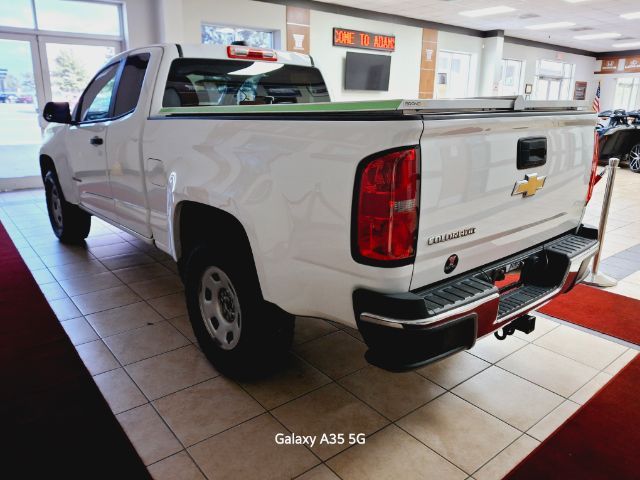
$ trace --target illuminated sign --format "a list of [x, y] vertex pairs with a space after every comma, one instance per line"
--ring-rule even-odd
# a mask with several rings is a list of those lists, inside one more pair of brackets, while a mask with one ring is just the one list
[[333, 45], [337, 46], [387, 51], [391, 52], [395, 51], [395, 36], [338, 28], [333, 28]]

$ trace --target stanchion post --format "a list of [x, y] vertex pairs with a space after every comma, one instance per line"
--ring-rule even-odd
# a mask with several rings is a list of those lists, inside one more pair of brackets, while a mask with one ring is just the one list
[[592, 271], [585, 279], [583, 283], [590, 285], [601, 287], [611, 287], [616, 285], [617, 281], [609, 276], [599, 272], [599, 264], [605, 236], [606, 226], [608, 218], [614, 183], [617, 170], [620, 160], [617, 158], [610, 158], [607, 170], [608, 176], [600, 219], [598, 234], [599, 245], [596, 253], [594, 257]]

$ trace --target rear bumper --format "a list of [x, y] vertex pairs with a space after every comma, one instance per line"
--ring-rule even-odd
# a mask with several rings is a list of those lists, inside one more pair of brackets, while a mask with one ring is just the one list
[[[584, 279], [589, 271], [588, 266], [598, 247], [597, 230], [582, 226], [577, 233], [573, 232], [439, 284], [400, 294], [384, 294], [361, 289], [354, 292], [353, 298], [357, 325], [370, 349], [366, 357], [370, 362], [388, 369], [401, 370], [415, 368], [458, 351], [471, 348], [477, 339], [503, 327], [546, 303], [559, 294], [568, 292], [574, 285]], [[491, 280], [491, 272], [515, 262], [523, 263], [522, 283], [518, 288], [500, 293]]]

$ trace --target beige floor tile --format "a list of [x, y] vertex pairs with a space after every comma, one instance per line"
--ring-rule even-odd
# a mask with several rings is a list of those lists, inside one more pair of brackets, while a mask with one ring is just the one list
[[321, 464], [301, 475], [295, 478], [297, 480], [341, 480], [338, 476], [327, 467], [323, 464]]
[[100, 336], [104, 337], [162, 321], [162, 317], [144, 302], [139, 302], [133, 304], [93, 314], [86, 317], [88, 321], [98, 333]]
[[[274, 440], [277, 434], [289, 434], [270, 414], [264, 414], [206, 440], [190, 448], [189, 452], [206, 475], [210, 478], [256, 480], [267, 478], [274, 479], [291, 479], [320, 462], [308, 449], [301, 445], [279, 445]], [[252, 452], [248, 455], [243, 455], [238, 452]]]
[[122, 283], [112, 272], [103, 272], [98, 274], [61, 280], [60, 284], [69, 296], [75, 296], [123, 285]]
[[626, 351], [616, 359], [603, 370], [605, 372], [614, 375], [618, 373], [625, 366], [638, 354], [638, 350], [630, 349]]
[[122, 365], [130, 364], [189, 344], [190, 342], [170, 324], [165, 321], [143, 327], [108, 337], [104, 339], [104, 341]]
[[300, 344], [320, 337], [337, 330], [338, 329], [326, 321], [321, 319], [306, 317], [297, 317], [295, 325], [294, 344]]
[[100, 258], [101, 263], [111, 271], [135, 266], [152, 263], [156, 262], [151, 257], [145, 254], [139, 252], [129, 254]]
[[531, 428], [531, 429], [526, 433], [540, 441], [545, 439], [581, 407], [581, 406], [569, 400], [566, 400], [560, 405]]
[[205, 477], [187, 453], [182, 451], [149, 466], [148, 469], [154, 480], [205, 480]]
[[476, 407], [450, 393], [446, 393], [397, 422], [399, 426], [460, 468], [470, 474], [480, 467], [516, 439], [520, 435], [519, 431]]
[[526, 435], [523, 435], [496, 456], [473, 475], [476, 480], [500, 480], [515, 466], [538, 446], [540, 442]]
[[606, 291], [617, 294], [640, 300], [640, 287], [637, 283], [631, 282], [627, 282], [623, 280], [618, 282], [616, 286], [606, 289]]
[[127, 371], [149, 399], [153, 400], [214, 377], [219, 375], [204, 355], [195, 347], [191, 345], [175, 350], [126, 366]]
[[177, 293], [148, 300], [148, 303], [159, 313], [166, 319], [170, 319], [179, 316], [187, 314], [184, 292]]
[[56, 282], [56, 280], [53, 276], [48, 269], [42, 269], [40, 270], [33, 270], [30, 272], [34, 278], [37, 284], [41, 286], [49, 283]]
[[428, 402], [440, 394], [444, 393], [444, 389], [414, 372], [392, 373], [373, 366], [369, 366], [339, 380], [342, 386], [386, 417], [392, 420], [396, 420]]
[[76, 263], [91, 260], [95, 260], [94, 256], [86, 250], [82, 249], [83, 250], [61, 251], [40, 256], [42, 262], [48, 267], [53, 267], [72, 263]]
[[581, 405], [585, 403], [612, 379], [613, 375], [605, 372], [601, 372], [588, 382], [569, 398], [571, 400]]
[[468, 352], [482, 359], [491, 363], [495, 363], [506, 357], [527, 344], [527, 342], [514, 336], [510, 336], [503, 340], [499, 340], [492, 334], [490, 334], [477, 341], [476, 345]]
[[198, 442], [260, 414], [264, 409], [235, 383], [223, 377], [217, 377], [167, 396], [155, 401], [154, 404], [163, 418], [185, 446], [191, 445]]
[[97, 334], [86, 320], [82, 317], [79, 317], [61, 322], [61, 323], [69, 338], [74, 345], [78, 345], [99, 339]]
[[73, 301], [81, 312], [86, 315], [127, 305], [138, 302], [141, 298], [132, 291], [127, 286], [123, 285], [96, 292], [88, 293], [72, 297]]
[[294, 355], [290, 355], [287, 364], [268, 377], [261, 379], [241, 382], [242, 387], [267, 409], [272, 409], [330, 382], [330, 379], [318, 370]]
[[49, 302], [50, 307], [51, 307], [59, 321], [63, 321], [78, 317], [82, 315], [72, 300], [68, 298], [63, 298], [61, 299], [53, 300]]
[[524, 432], [563, 402], [564, 398], [497, 367], [492, 366], [456, 387], [452, 392], [478, 407], [486, 411]]
[[179, 276], [171, 274], [172, 275], [145, 280], [138, 282], [130, 283], [129, 287], [141, 297], [147, 299], [159, 297], [174, 293], [181, 292], [185, 289]]
[[112, 370], [120, 366], [105, 344], [100, 340], [86, 343], [76, 346], [79, 355], [90, 373], [94, 376], [107, 371]]
[[165, 276], [171, 274], [172, 272], [164, 266], [158, 263], [152, 263], [152, 264], [137, 266], [114, 270], [113, 273], [122, 281], [127, 284], [135, 282], [147, 280], [161, 276]]
[[29, 270], [39, 270], [47, 267], [40, 259], [39, 257], [28, 257], [22, 259], [24, 263], [25, 263]]
[[193, 331], [188, 315], [183, 315], [167, 320], [193, 343], [197, 343], [197, 340]]
[[127, 411], [116, 416], [141, 458], [145, 465], [151, 464], [180, 451], [182, 447], [178, 441], [150, 404], [147, 404]]
[[627, 347], [577, 329], [562, 325], [534, 342], [535, 344], [556, 352], [599, 370], [604, 368], [625, 351]]
[[344, 376], [368, 365], [364, 355], [367, 350], [367, 346], [342, 331], [338, 331], [294, 347], [294, 350], [303, 358], [327, 375], [335, 379]]
[[117, 414], [122, 412], [147, 403], [146, 399], [139, 389], [122, 368], [118, 368], [95, 376], [94, 380], [108, 403], [113, 413]]
[[52, 282], [44, 285], [39, 285], [40, 288], [47, 301], [52, 302], [50, 301], [67, 298], [67, 295], [60, 285], [56, 282]]
[[72, 263], [48, 268], [52, 275], [59, 281], [71, 278], [92, 275], [108, 271], [103, 264], [96, 260], [91, 260], [82, 262]]
[[86, 243], [90, 249], [96, 247], [115, 244], [120, 243], [123, 241], [121, 237], [114, 233], [108, 233], [110, 234], [96, 235], [91, 235], [86, 239]]
[[116, 256], [135, 253], [140, 253], [138, 249], [129, 243], [121, 239], [119, 243], [113, 243], [106, 245], [96, 246], [90, 247], [90, 250], [93, 255], [99, 259]]
[[343, 331], [353, 337], [362, 342], [364, 342], [364, 338], [360, 332], [356, 329], [351, 327], [345, 326], [343, 326], [342, 329]]
[[499, 362], [498, 366], [545, 388], [565, 397], [569, 397], [583, 385], [599, 372], [590, 367], [551, 351], [533, 344], [529, 345]]
[[430, 364], [417, 370], [418, 373], [446, 389], [450, 389], [490, 366], [491, 364], [467, 352], [460, 352], [444, 359]]
[[545, 335], [552, 330], [558, 327], [560, 324], [554, 321], [547, 318], [542, 314], [535, 312], [531, 313], [536, 317], [536, 325], [534, 331], [528, 334], [519, 331], [515, 331], [514, 336], [526, 341], [531, 342]]
[[[273, 410], [272, 414], [292, 432], [308, 435], [317, 435], [319, 440], [323, 433], [343, 433], [347, 438], [349, 433], [360, 433], [369, 434], [385, 426], [388, 421], [344, 389], [336, 384], [332, 383]], [[341, 445], [322, 444], [316, 443], [312, 449], [320, 458], [324, 460], [347, 448], [347, 444]]]
[[453, 479], [465, 479], [468, 475], [438, 455], [411, 436], [393, 424], [367, 438], [365, 445], [357, 445], [329, 460], [328, 465], [344, 480], [392, 480], [401, 479], [405, 480], [430, 478], [442, 480]]

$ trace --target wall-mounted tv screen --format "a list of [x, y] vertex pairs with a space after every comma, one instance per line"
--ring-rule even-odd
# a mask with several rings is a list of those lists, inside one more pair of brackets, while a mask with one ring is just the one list
[[368, 90], [387, 91], [389, 87], [390, 67], [391, 59], [391, 55], [382, 55], [351, 52], [347, 52], [345, 66], [345, 90]]

